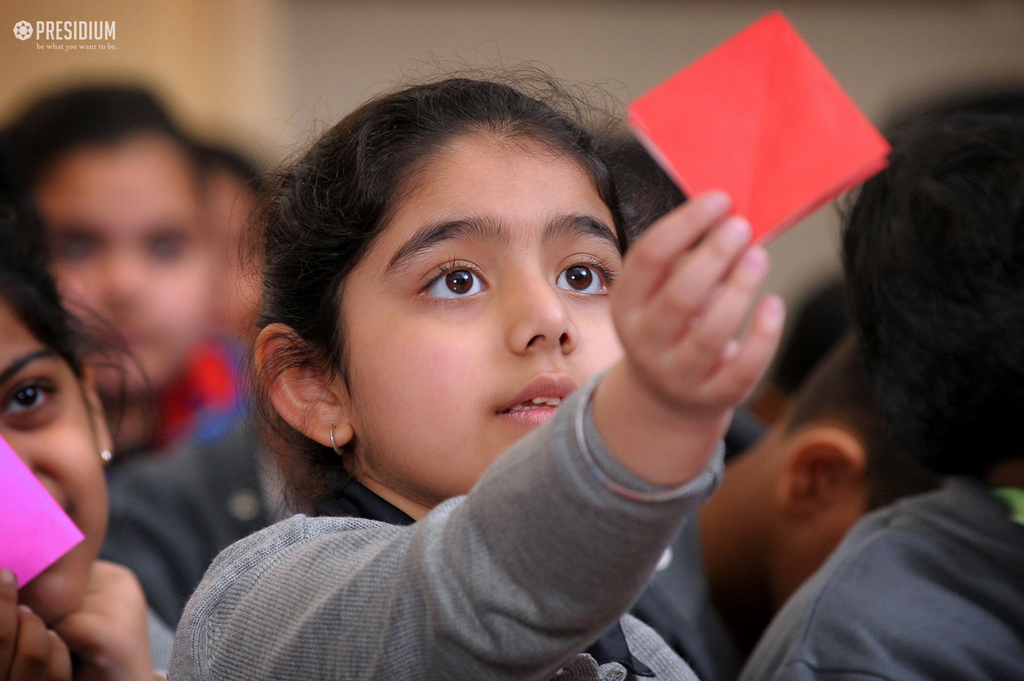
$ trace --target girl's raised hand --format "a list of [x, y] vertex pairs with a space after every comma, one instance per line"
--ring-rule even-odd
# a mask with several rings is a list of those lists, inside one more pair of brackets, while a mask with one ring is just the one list
[[784, 311], [781, 299], [768, 295], [757, 307], [745, 338], [738, 337], [768, 271], [768, 256], [760, 246], [750, 246], [750, 226], [742, 217], [727, 217], [731, 202], [723, 192], [709, 192], [691, 200], [659, 220], [631, 247], [611, 296], [612, 316], [626, 355], [598, 386], [593, 405], [595, 422], [612, 452], [631, 472], [652, 483], [668, 486], [682, 485], [703, 470], [728, 425], [732, 408], [747, 396], [769, 364], [781, 335]]
[[68, 649], [61, 639], [48, 630], [42, 619], [23, 606], [17, 606], [17, 584], [14, 574], [7, 570], [0, 570], [0, 681], [71, 681], [72, 667]]

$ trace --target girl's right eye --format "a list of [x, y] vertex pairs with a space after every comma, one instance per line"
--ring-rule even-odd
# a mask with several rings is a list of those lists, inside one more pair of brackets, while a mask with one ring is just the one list
[[57, 395], [53, 385], [46, 381], [32, 380], [21, 385], [6, 393], [0, 408], [0, 414], [12, 427], [25, 428], [31, 428], [47, 422], [55, 415], [54, 408], [57, 403], [53, 398]]
[[468, 296], [477, 293], [483, 289], [482, 283], [478, 276], [466, 269], [457, 269], [448, 272], [436, 278], [426, 289], [427, 295], [438, 298], [455, 298]]
[[17, 390], [12, 397], [8, 405], [7, 410], [11, 413], [16, 413], [39, 406], [45, 398], [44, 390], [39, 385], [28, 385]]

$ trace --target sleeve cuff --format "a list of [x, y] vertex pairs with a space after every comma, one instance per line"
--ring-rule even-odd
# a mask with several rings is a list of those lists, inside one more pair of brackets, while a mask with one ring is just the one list
[[573, 417], [574, 425], [575, 444], [590, 473], [608, 489], [616, 495], [633, 501], [650, 502], [661, 502], [694, 495], [709, 495], [720, 483], [724, 469], [725, 445], [720, 441], [707, 467], [694, 479], [679, 487], [663, 487], [648, 482], [628, 471], [606, 447], [593, 421], [591, 405], [593, 394], [603, 374], [586, 385], [582, 397], [577, 403], [576, 412]]

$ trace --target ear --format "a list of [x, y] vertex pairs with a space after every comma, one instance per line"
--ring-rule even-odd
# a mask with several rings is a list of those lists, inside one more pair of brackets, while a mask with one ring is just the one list
[[114, 445], [106, 419], [104, 410], [96, 389], [95, 376], [91, 368], [87, 366], [82, 367], [81, 389], [86, 403], [90, 418], [96, 446], [98, 452], [105, 451], [112, 452]]
[[258, 376], [269, 375], [268, 392], [272, 405], [287, 423], [306, 436], [328, 447], [332, 447], [331, 436], [332, 425], [334, 442], [339, 448], [350, 442], [354, 435], [348, 390], [339, 376], [326, 376], [309, 365], [286, 366], [278, 372], [273, 366], [302, 346], [303, 342], [292, 328], [283, 324], [272, 324], [262, 329], [256, 341], [254, 359]]
[[804, 519], [818, 515], [834, 506], [854, 502], [863, 507], [860, 514], [867, 510], [867, 458], [866, 451], [860, 439], [847, 429], [836, 425], [823, 424], [810, 426], [795, 434], [787, 444], [777, 490], [783, 513], [793, 519]]

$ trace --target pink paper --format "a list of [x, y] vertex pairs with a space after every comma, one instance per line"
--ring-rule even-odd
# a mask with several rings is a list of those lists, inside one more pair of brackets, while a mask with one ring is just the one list
[[10, 447], [0, 437], [0, 567], [12, 570], [16, 574], [20, 587], [27, 583], [84, 539], [81, 532]]

